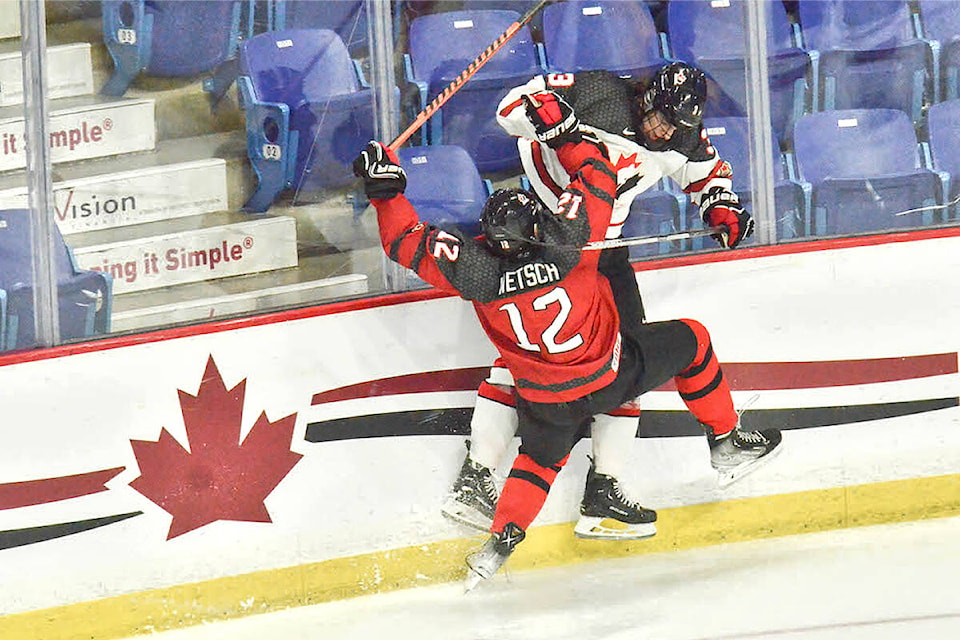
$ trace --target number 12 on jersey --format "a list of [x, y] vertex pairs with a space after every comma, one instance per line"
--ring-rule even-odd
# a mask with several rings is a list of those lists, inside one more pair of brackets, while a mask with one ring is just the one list
[[[549, 354], [559, 354], [573, 350], [581, 346], [584, 342], [579, 332], [561, 343], [556, 342], [557, 338], [569, 316], [572, 307], [572, 303], [565, 289], [561, 287], [556, 287], [531, 301], [533, 310], [539, 313], [550, 311], [555, 313], [554, 318], [542, 333], [534, 338]], [[507, 312], [510, 323], [517, 340], [516, 344], [522, 349], [534, 352], [541, 352], [541, 347], [531, 339], [523, 322], [523, 315], [516, 303], [510, 302], [501, 306], [499, 310]]]

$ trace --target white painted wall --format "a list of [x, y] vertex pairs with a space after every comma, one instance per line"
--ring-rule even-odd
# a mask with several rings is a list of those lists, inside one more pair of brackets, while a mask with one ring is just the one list
[[[456, 406], [465, 394], [412, 395], [310, 406], [315, 393], [386, 377], [489, 364], [495, 356], [466, 303], [449, 297], [158, 341], [60, 358], [0, 366], [3, 442], [0, 452], [0, 485], [125, 466], [104, 492], [44, 505], [0, 510], [0, 532], [135, 511], [144, 513], [118, 524], [50, 541], [0, 551], [5, 579], [0, 582], [0, 600], [8, 613], [462, 536], [465, 532], [443, 521], [437, 510], [463, 458], [462, 437], [400, 437], [312, 444], [303, 441], [306, 424], [333, 417], [420, 407]], [[960, 273], [960, 237], [681, 267], [638, 274], [652, 320], [693, 316], [710, 328], [721, 362], [764, 362], [859, 359], [956, 352], [960, 346], [960, 305], [956, 274]], [[917, 416], [786, 433], [783, 454], [774, 464], [725, 492], [715, 489], [702, 438], [639, 439], [635, 442], [637, 464], [633, 480], [645, 505], [657, 508], [742, 497], [960, 472], [960, 411], [952, 409]], [[171, 516], [128, 485], [140, 474], [129, 440], [156, 441], [164, 428], [186, 448], [187, 440], [177, 390], [196, 395], [208, 358], [212, 356], [228, 389], [246, 379], [242, 424], [245, 435], [262, 411], [271, 422], [296, 413], [292, 449], [304, 456], [265, 501], [273, 523], [220, 521], [166, 541]], [[763, 392], [754, 407], [815, 406], [957, 396], [960, 382], [954, 374], [917, 380], [831, 389]], [[538, 523], [573, 520], [587, 459], [579, 452], [559, 479]], [[656, 392], [643, 399], [647, 408], [680, 408], [673, 394]]]

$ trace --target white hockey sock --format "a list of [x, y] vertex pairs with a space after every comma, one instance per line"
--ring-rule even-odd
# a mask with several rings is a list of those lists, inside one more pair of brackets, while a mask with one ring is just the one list
[[633, 452], [639, 424], [639, 416], [614, 416], [606, 414], [601, 414], [594, 417], [594, 421], [592, 425], [592, 450], [597, 473], [611, 476], [618, 479], [623, 478], [627, 468], [628, 460]]
[[491, 469], [495, 470], [503, 458], [515, 435], [518, 428], [518, 423], [516, 411], [513, 407], [488, 399], [482, 396], [478, 396], [471, 423], [470, 444], [469, 458]]

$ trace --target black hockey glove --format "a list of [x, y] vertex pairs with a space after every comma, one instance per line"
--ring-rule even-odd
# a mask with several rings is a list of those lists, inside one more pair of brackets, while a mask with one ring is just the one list
[[581, 138], [579, 128], [580, 123], [572, 108], [562, 97], [551, 91], [522, 96], [526, 109], [526, 115], [533, 125], [538, 140], [553, 148], [557, 148], [567, 143], [574, 143], [579, 142]]
[[407, 180], [406, 175], [394, 151], [387, 148], [381, 143], [371, 140], [353, 163], [353, 173], [358, 177], [363, 179], [365, 193], [369, 199], [390, 199], [405, 191]]
[[712, 188], [702, 196], [700, 204], [704, 224], [711, 227], [724, 227], [726, 231], [713, 236], [723, 248], [734, 248], [754, 232], [754, 222], [750, 214], [740, 205], [737, 195], [721, 187], [717, 186]]

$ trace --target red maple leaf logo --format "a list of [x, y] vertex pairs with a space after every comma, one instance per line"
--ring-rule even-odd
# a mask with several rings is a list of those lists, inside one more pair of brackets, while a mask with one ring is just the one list
[[228, 391], [211, 355], [196, 397], [178, 389], [181, 409], [188, 437], [189, 452], [180, 445], [164, 427], [157, 442], [130, 440], [142, 474], [129, 485], [173, 516], [167, 540], [219, 520], [272, 522], [263, 501], [303, 456], [290, 450], [296, 413], [271, 423], [262, 411], [243, 443], [239, 441], [246, 379]]
[[619, 172], [621, 169], [633, 167], [639, 167], [642, 161], [638, 159], [638, 153], [634, 153], [628, 156], [619, 156], [615, 165], [615, 171]]

